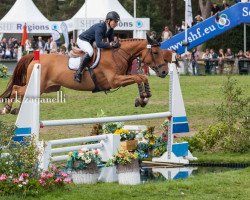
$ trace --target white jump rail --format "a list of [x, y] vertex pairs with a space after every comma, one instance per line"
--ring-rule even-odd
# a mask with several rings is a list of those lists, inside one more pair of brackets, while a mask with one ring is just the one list
[[[109, 158], [111, 158], [114, 153], [116, 153], [119, 148], [120, 143], [120, 139], [119, 135], [109, 134], [104, 135], [94, 136], [93, 136], [62, 139], [48, 141], [45, 146], [43, 153], [42, 159], [40, 164], [40, 168], [44, 170], [47, 170], [51, 161], [55, 162], [58, 161], [64, 161], [68, 159], [68, 155], [58, 155], [56, 154], [68, 153], [72, 151], [76, 151], [82, 149], [80, 148], [95, 149], [101, 149], [102, 161], [106, 162]], [[72, 146], [60, 147], [54, 148], [52, 147], [59, 145], [68, 145], [66, 144], [74, 145]], [[93, 144], [75, 145], [81, 143], [86, 143], [88, 142], [99, 142], [97, 143]]]
[[134, 121], [150, 119], [163, 118], [170, 117], [172, 113], [168, 112], [159, 112], [161, 113], [142, 114], [138, 115], [118, 116], [107, 117], [97, 118], [87, 118], [77, 119], [57, 120], [49, 120], [41, 121], [40, 125], [41, 127], [54, 126], [76, 125], [89, 124], [104, 123], [111, 122], [115, 122]]

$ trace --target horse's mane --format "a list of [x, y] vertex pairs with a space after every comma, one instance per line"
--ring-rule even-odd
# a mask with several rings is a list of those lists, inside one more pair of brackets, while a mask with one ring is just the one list
[[140, 41], [145, 41], [145, 39], [141, 39], [135, 38], [136, 39], [132, 38], [128, 38], [130, 39], [119, 39], [119, 42], [127, 42]]

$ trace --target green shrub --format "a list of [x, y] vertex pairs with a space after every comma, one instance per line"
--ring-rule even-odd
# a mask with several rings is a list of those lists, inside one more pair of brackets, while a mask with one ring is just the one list
[[249, 97], [245, 97], [241, 88], [237, 87], [237, 81], [233, 79], [229, 76], [226, 82], [222, 88], [224, 101], [216, 109], [216, 114], [219, 122], [215, 124], [209, 126], [207, 129], [199, 131], [194, 137], [190, 138], [185, 138], [189, 141], [190, 150], [205, 151], [214, 151], [237, 152], [246, 152], [250, 150], [250, 128], [249, 117], [250, 109], [249, 104], [250, 100]]
[[28, 139], [23, 143], [14, 142], [12, 139], [14, 135], [14, 126], [8, 126], [4, 124], [0, 121], [0, 174], [10, 174], [16, 176], [20, 175], [22, 173], [35, 174], [33, 175], [37, 174], [37, 167], [39, 152], [36, 147], [36, 143], [32, 140], [28, 140]]

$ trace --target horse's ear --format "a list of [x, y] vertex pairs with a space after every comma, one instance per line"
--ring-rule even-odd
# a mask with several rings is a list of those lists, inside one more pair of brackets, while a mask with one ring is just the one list
[[147, 38], [148, 44], [158, 46], [160, 46], [160, 43], [159, 42], [155, 40], [150, 38], [148, 34], [146, 34]]
[[147, 39], [148, 43], [148, 44], [153, 45], [154, 43], [154, 41], [150, 38], [148, 34], [146, 34]]

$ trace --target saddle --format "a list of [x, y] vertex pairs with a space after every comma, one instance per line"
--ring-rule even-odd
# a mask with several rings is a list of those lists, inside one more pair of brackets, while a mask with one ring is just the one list
[[[72, 58], [76, 58], [81, 57], [79, 58], [84, 57], [82, 56], [86, 53], [79, 48], [77, 47], [72, 47], [72, 49], [69, 54], [69, 57]], [[97, 55], [97, 48], [94, 47], [93, 50], [94, 48], [94, 53], [90, 60], [89, 65], [91, 65], [95, 62]]]
[[[82, 56], [86, 53], [79, 48], [77, 47], [72, 47], [72, 49], [69, 53], [69, 58], [68, 65], [69, 69], [73, 70], [77, 70], [79, 68]], [[98, 64], [100, 60], [100, 52], [101, 52], [100, 48], [97, 48], [93, 46], [94, 53], [86, 67], [86, 69], [94, 69]]]

